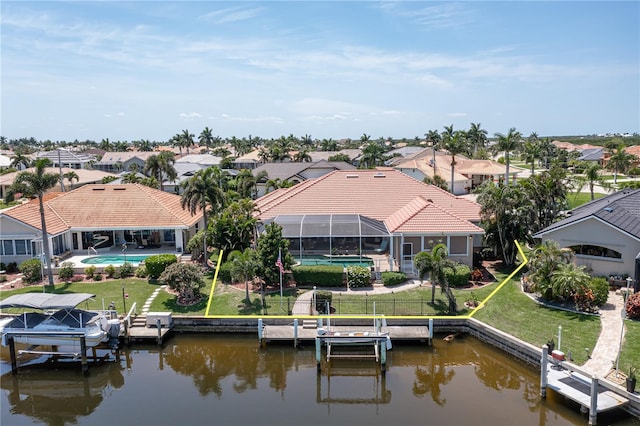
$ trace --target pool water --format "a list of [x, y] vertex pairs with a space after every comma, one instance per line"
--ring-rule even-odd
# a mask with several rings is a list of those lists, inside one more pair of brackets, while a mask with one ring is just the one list
[[96, 256], [92, 256], [84, 259], [80, 262], [84, 264], [101, 265], [121, 265], [125, 263], [125, 257], [127, 263], [136, 264], [144, 261], [144, 260], [151, 255], [126, 255], [128, 256], [120, 255], [100, 255]]
[[334, 265], [347, 267], [348, 266], [360, 266], [369, 267], [373, 265], [373, 259], [365, 256], [306, 256], [300, 259], [296, 259], [300, 264], [305, 266], [314, 265]]

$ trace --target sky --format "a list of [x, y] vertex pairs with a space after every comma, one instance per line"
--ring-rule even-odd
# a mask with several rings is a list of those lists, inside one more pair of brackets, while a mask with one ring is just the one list
[[362, 136], [404, 138], [424, 137], [424, 133], [453, 125], [455, 130], [466, 130], [476, 122], [492, 136], [515, 128], [527, 137], [532, 131], [542, 136], [640, 132], [640, 1], [508, 1], [502, 2], [368, 1], [178, 1], [3, 1], [0, 5], [0, 135], [12, 139], [31, 136], [39, 140], [135, 140], [166, 141], [186, 128], [197, 136], [207, 126], [215, 136], [277, 138], [283, 135], [310, 136], [315, 139], [358, 139]]

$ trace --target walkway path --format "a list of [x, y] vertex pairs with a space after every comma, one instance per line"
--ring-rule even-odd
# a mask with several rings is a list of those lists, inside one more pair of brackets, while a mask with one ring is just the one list
[[592, 352], [589, 360], [583, 365], [584, 369], [590, 371], [600, 377], [607, 377], [612, 369], [616, 369], [616, 363], [621, 340], [624, 334], [622, 315], [624, 304], [624, 296], [618, 291], [614, 292], [610, 290], [607, 302], [600, 310], [601, 326], [601, 332], [595, 347]]
[[142, 309], [141, 315], [146, 315], [149, 311], [151, 305], [156, 296], [167, 287], [166, 285], [162, 285], [154, 290], [154, 291], [146, 301]]

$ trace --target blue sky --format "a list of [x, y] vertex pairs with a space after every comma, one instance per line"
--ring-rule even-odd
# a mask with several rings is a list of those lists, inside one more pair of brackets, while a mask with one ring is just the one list
[[464, 2], [403, 1], [391, 2], [285, 1], [233, 2], [204, 1], [186, 2], [126, 1], [80, 2], [3, 0], [1, 7], [1, 134], [11, 139], [22, 137], [57, 140], [138, 140], [165, 141], [186, 128], [197, 135], [208, 125], [220, 137], [256, 135], [265, 138], [309, 134], [314, 138], [358, 138], [364, 133], [377, 137], [411, 138], [452, 124], [455, 129], [468, 129], [471, 123], [479, 123], [492, 135], [514, 127], [526, 136], [535, 131], [541, 136], [575, 135], [640, 131], [640, 1]]

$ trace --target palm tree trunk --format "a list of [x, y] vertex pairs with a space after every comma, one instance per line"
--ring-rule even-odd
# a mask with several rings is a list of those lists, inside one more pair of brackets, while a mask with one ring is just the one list
[[505, 183], [508, 187], [509, 185], [509, 174], [510, 162], [509, 153], [508, 150], [505, 154], [505, 161], [506, 165], [505, 176]]
[[40, 213], [42, 232], [42, 241], [43, 247], [44, 257], [43, 261], [46, 263], [48, 279], [48, 283], [50, 286], [54, 286], [53, 274], [51, 264], [51, 256], [50, 249], [48, 243], [48, 233], [47, 233], [45, 216], [43, 198], [43, 193], [38, 195]]

